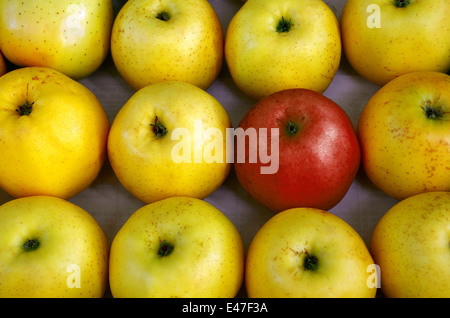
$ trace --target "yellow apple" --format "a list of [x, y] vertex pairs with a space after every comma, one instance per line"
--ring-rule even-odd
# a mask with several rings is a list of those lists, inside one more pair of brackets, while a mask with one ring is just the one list
[[0, 206], [0, 297], [26, 298], [37, 297], [53, 298], [66, 297], [74, 298], [81, 297], [103, 297], [106, 288], [108, 277], [108, 259], [109, 248], [105, 234], [94, 218], [85, 210], [74, 204], [59, 198], [46, 196], [33, 196], [31, 197], [15, 199]]
[[187, 196], [203, 199], [217, 189], [225, 180], [229, 173], [231, 163], [226, 159], [227, 137], [227, 129], [231, 127], [231, 121], [225, 109], [212, 95], [192, 84], [173, 81], [155, 83], [139, 90], [125, 103], [116, 116], [112, 124], [108, 139], [108, 157], [115, 174], [124, 187], [133, 195], [144, 202], [149, 203], [173, 196]]
[[332, 81], [339, 67], [341, 55], [341, 45], [339, 23], [333, 11], [321, 0], [259, 0], [245, 2], [232, 19], [228, 27], [225, 40], [225, 58], [231, 75], [238, 88], [251, 97], [258, 100], [277, 91], [293, 88], [306, 88], [322, 93], [326, 90]]
[[108, 0], [93, 1], [87, 0], [68, 1], [70, 0], [48, 1], [32, 0], [22, 1], [0, 0], [0, 49], [8, 60], [19, 66], [43, 66], [55, 69], [74, 79], [80, 79], [88, 76], [98, 69], [108, 54], [110, 46], [110, 38], [113, 16], [112, 1]]
[[130, 86], [137, 90], [150, 84], [163, 81], [184, 81], [204, 89], [208, 88], [216, 79], [221, 69], [223, 60], [223, 31], [219, 20], [212, 6], [205, 0], [129, 0], [122, 8], [114, 21], [111, 39], [111, 53], [117, 69]]
[[374, 94], [363, 109], [358, 122], [357, 133], [360, 142], [362, 157], [362, 165], [369, 179], [380, 189], [389, 195], [400, 200], [418, 193], [443, 190], [450, 191], [450, 154], [449, 150], [450, 140], [450, 76], [439, 72], [424, 72], [405, 73], [387, 84]]
[[0, 52], [0, 76], [3, 75], [7, 72], [7, 68], [6, 63], [2, 54]]
[[175, 297], [191, 298], [198, 297], [214, 298], [225, 297], [235, 297], [240, 288], [243, 278], [244, 261], [243, 244], [239, 233], [231, 221], [220, 211], [209, 203], [198, 199], [185, 197], [173, 197], [146, 205], [134, 212], [114, 237], [111, 247], [109, 271], [109, 278], [112, 295], [116, 297], [154, 297], [158, 298]]
[[376, 263], [380, 266], [382, 291], [385, 296], [404, 298], [410, 297], [425, 298], [450, 298], [450, 261], [449, 252], [450, 218], [450, 193], [438, 191], [419, 194], [403, 200], [392, 207], [380, 220], [374, 230], [371, 241], [370, 249]]
[[415, 71], [431, 71], [446, 72], [450, 70], [450, 26], [448, 21], [450, 14], [450, 1], [424, 0], [420, 1], [412, 0], [347, 0], [341, 16], [341, 24], [343, 48], [346, 57], [354, 69], [365, 78], [378, 85], [383, 85], [399, 75]]
[[27, 67], [14, 70], [0, 77], [0, 187], [14, 197], [37, 195], [49, 195], [67, 199], [87, 188], [97, 176], [106, 158], [106, 145], [109, 128], [109, 121], [101, 104], [94, 94], [81, 84], [57, 71], [46, 67]]
[[245, 268], [245, 280], [248, 297], [265, 298], [321, 298], [330, 297], [337, 298], [344, 297], [371, 298], [375, 297], [377, 289], [372, 284], [372, 274], [373, 260], [364, 242], [358, 233], [345, 221], [332, 213], [312, 208], [293, 208], [276, 214], [263, 225], [253, 238], [248, 250]]

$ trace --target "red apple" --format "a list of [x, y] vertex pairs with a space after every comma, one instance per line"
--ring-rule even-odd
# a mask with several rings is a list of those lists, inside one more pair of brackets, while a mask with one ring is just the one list
[[[244, 189], [257, 201], [275, 213], [294, 207], [310, 207], [326, 210], [330, 209], [340, 202], [347, 192], [357, 173], [360, 163], [360, 148], [352, 122], [344, 110], [333, 101], [321, 94], [307, 89], [289, 89], [274, 93], [256, 103], [242, 119], [236, 132], [235, 151], [235, 170], [239, 181]], [[243, 146], [242, 130], [248, 135], [255, 130], [258, 137], [258, 150], [254, 146], [250, 137], [245, 139], [245, 146]], [[271, 163], [264, 159], [264, 151], [271, 156]], [[257, 160], [253, 163], [252, 156], [258, 151]], [[278, 165], [273, 163], [278, 158]], [[241, 135], [237, 134], [241, 129]], [[274, 135], [278, 131], [279, 136]]]

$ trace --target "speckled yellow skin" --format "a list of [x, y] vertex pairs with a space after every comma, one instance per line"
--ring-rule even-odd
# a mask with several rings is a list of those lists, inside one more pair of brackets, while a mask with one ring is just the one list
[[[41, 67], [26, 67], [11, 71], [0, 78], [0, 187], [14, 197], [20, 197], [34, 195], [49, 195], [67, 199], [82, 191], [92, 183], [97, 176], [106, 158], [106, 144], [109, 128], [109, 120], [99, 100], [86, 87], [53, 69]], [[30, 115], [21, 115], [17, 110], [27, 102], [33, 106]]]
[[450, 227], [450, 192], [430, 192], [410, 197], [393, 206], [380, 220], [374, 229], [370, 249], [376, 263], [380, 266], [381, 276], [381, 288], [386, 297], [450, 298], [450, 266], [449, 249]]
[[[362, 157], [362, 165], [369, 179], [380, 189], [389, 195], [397, 199], [402, 199], [415, 194], [432, 191], [450, 191], [450, 149], [450, 76], [439, 72], [415, 72], [403, 75], [391, 81], [374, 94], [361, 113], [358, 124], [357, 133], [360, 142]], [[427, 104], [437, 107], [443, 116], [438, 119], [428, 119], [424, 110]]]
[[[203, 199], [217, 189], [225, 180], [228, 175], [231, 163], [226, 161], [226, 129], [231, 127], [231, 121], [226, 111], [214, 97], [196, 86], [183, 82], [159, 82], [141, 89], [132, 96], [117, 114], [112, 124], [108, 140], [108, 157], [115, 174], [124, 187], [137, 198], [148, 203], [172, 196], [188, 196]], [[195, 120], [201, 120], [203, 131], [211, 127], [219, 129], [222, 136], [222, 150], [223, 158], [211, 163], [206, 162], [207, 149], [218, 144], [205, 137], [202, 142], [196, 142]], [[172, 151], [181, 145], [182, 137], [176, 136], [172, 140], [172, 135], [177, 128], [187, 130], [186, 136], [190, 138], [190, 162], [177, 162], [173, 160]], [[167, 130], [167, 134], [160, 138], [153, 132], [151, 124], [155, 125], [156, 116]], [[196, 154], [202, 155], [202, 162], [196, 163]], [[189, 151], [187, 145], [183, 151]]]
[[[294, 208], [282, 212], [276, 215], [263, 225], [253, 239], [248, 250], [245, 271], [245, 279], [247, 292], [249, 297], [276, 298], [325, 298], [329, 297], [336, 298], [346, 297], [369, 298], [375, 297], [377, 288], [369, 288], [367, 284], [370, 274], [367, 270], [369, 265], [374, 263], [372, 258], [364, 242], [357, 232], [347, 223], [339, 217], [328, 212], [311, 208]], [[306, 255], [312, 255], [318, 258], [318, 268], [314, 271], [305, 269], [303, 265]]]
[[89, 76], [99, 67], [106, 57], [110, 47], [110, 38], [113, 16], [111, 0], [81, 0], [75, 1], [65, 0], [51, 1], [29, 0], [25, 1], [7, 0], [0, 0], [0, 49], [8, 60], [19, 66], [46, 66], [57, 70], [75, 79], [79, 79]]
[[[184, 81], [204, 89], [208, 88], [215, 80], [221, 70], [223, 59], [223, 31], [219, 20], [212, 6], [205, 0], [130, 0], [122, 7], [114, 22], [111, 39], [111, 51], [114, 62], [119, 72], [126, 81], [136, 90], [150, 84], [162, 81]], [[170, 19], [166, 21], [159, 20], [156, 15], [163, 11], [169, 13]]]
[[[399, 75], [414, 71], [432, 71], [447, 72], [450, 68], [450, 24], [449, 20], [450, 12], [450, 0], [439, 1], [431, 0], [412, 0], [408, 6], [401, 8], [396, 7], [393, 0], [347, 0], [341, 16], [341, 24], [343, 47], [346, 56], [353, 68], [365, 78], [379, 85], [383, 85]], [[375, 11], [367, 12], [368, 5], [378, 5], [380, 9], [380, 28], [368, 28], [367, 21]]]
[[[114, 297], [183, 297], [190, 298], [199, 297], [214, 298], [225, 297], [230, 298], [235, 297], [242, 283], [244, 263], [243, 243], [237, 230], [231, 221], [220, 211], [209, 203], [198, 199], [183, 197], [174, 197], [147, 205], [137, 210], [126, 222], [116, 235], [111, 246], [109, 277], [111, 292]], [[174, 248], [168, 256], [159, 256], [158, 251], [163, 240], [172, 244]]]
[[[68, 297], [72, 298], [83, 297], [103, 297], [107, 285], [108, 257], [109, 248], [105, 234], [96, 221], [87, 211], [65, 200], [53, 197], [39, 196], [11, 200], [0, 207], [0, 298], [11, 297], [40, 297], [51, 298]], [[40, 242], [36, 250], [26, 251], [21, 247], [30, 239], [36, 239]], [[79, 278], [77, 276], [72, 264], [79, 266]], [[80, 283], [79, 288], [75, 285], [70, 285], [77, 282], [78, 278]]]
[[[332, 11], [322, 0], [288, 0], [284, 1], [272, 0], [247, 1], [231, 20], [227, 30], [225, 42], [225, 58], [232, 77], [237, 86], [247, 95], [258, 100], [277, 91], [290, 88], [307, 88], [322, 93], [326, 90], [332, 81], [339, 67], [341, 55], [341, 46], [339, 25], [336, 17]], [[291, 20], [291, 29], [287, 32], [279, 33], [276, 29], [278, 22], [282, 17], [286, 20]]]

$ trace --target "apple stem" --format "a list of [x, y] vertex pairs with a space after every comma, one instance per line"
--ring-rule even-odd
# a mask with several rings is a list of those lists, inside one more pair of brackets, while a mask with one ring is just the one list
[[433, 106], [426, 105], [423, 109], [427, 118], [430, 119], [438, 119], [442, 117], [442, 115], [439, 109], [435, 108], [431, 107]]
[[40, 244], [38, 240], [36, 239], [28, 239], [23, 245], [22, 247], [26, 252], [36, 250], [39, 246]]
[[300, 127], [296, 124], [290, 121], [287, 123], [286, 130], [286, 131], [289, 136], [293, 136], [294, 135], [298, 132], [299, 128]]
[[303, 267], [307, 270], [315, 271], [318, 267], [318, 260], [316, 256], [312, 255], [309, 255], [308, 252], [303, 263]]
[[165, 11], [162, 11], [158, 13], [156, 17], [161, 20], [164, 21], [168, 21], [170, 19], [170, 15], [169, 13]]
[[15, 110], [22, 116], [25, 115], [30, 115], [30, 114], [32, 111], [32, 107], [34, 103], [34, 102], [30, 104], [27, 100], [23, 105], [20, 105], [18, 109]]
[[394, 0], [394, 4], [395, 6], [400, 8], [405, 7], [410, 4], [410, 0]]
[[158, 139], [166, 135], [168, 131], [167, 130], [165, 126], [159, 121], [157, 115], [155, 118], [155, 124], [149, 124], [153, 127], [152, 130], [155, 134], [157, 138]]
[[283, 17], [279, 21], [276, 27], [276, 31], [280, 33], [288, 32], [290, 30], [291, 26], [291, 19], [287, 20]]
[[158, 255], [161, 256], [166, 256], [170, 255], [174, 248], [174, 246], [170, 243], [165, 240], [164, 240], [160, 243], [160, 247], [158, 251]]

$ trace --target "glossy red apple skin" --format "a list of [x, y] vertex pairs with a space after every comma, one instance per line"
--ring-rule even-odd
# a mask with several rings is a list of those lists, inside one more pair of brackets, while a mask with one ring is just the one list
[[[241, 185], [255, 200], [275, 213], [294, 207], [312, 207], [325, 210], [329, 210], [339, 203], [348, 191], [359, 169], [361, 153], [357, 137], [352, 123], [346, 112], [338, 105], [330, 99], [319, 93], [306, 89], [288, 89], [273, 94], [257, 102], [246, 114], [238, 126], [245, 130], [253, 126], [259, 134], [261, 128], [267, 128], [267, 134], [270, 138], [271, 128], [279, 128], [279, 163], [278, 172], [271, 174], [262, 174], [260, 168], [271, 164], [262, 164], [258, 158], [258, 163], [249, 163], [248, 139], [246, 145], [245, 161], [240, 163], [235, 159], [234, 165], [237, 177]], [[299, 126], [297, 132], [290, 135], [287, 129], [289, 121]], [[270, 145], [268, 151], [270, 155]]]

